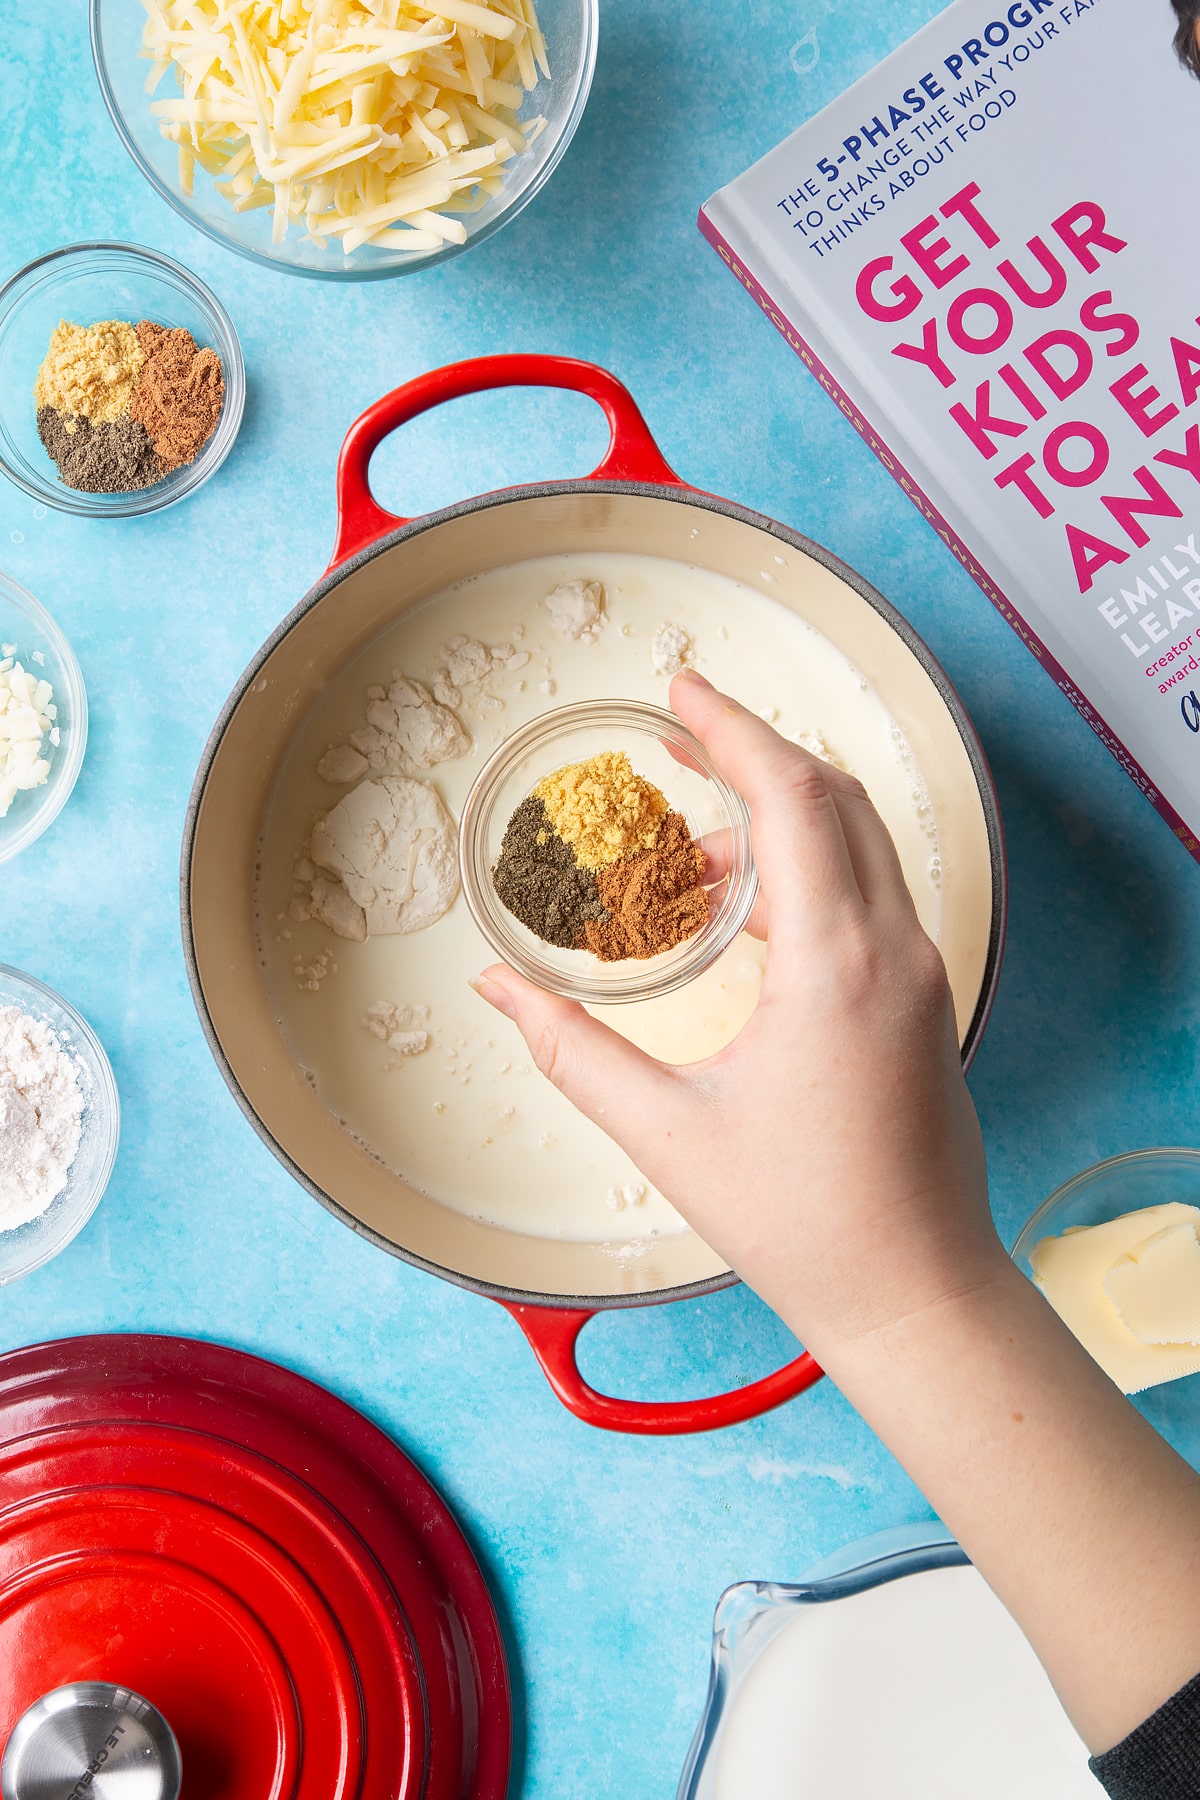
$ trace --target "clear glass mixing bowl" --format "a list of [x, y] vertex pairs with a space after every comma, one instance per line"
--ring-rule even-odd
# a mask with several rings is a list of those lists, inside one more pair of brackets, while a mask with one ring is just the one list
[[[32, 498], [69, 513], [92, 518], [119, 518], [146, 514], [171, 506], [196, 490], [221, 466], [236, 440], [245, 400], [244, 366], [236, 332], [223, 307], [207, 287], [174, 260], [139, 246], [112, 241], [66, 246], [29, 263], [0, 288], [0, 468]], [[84, 326], [111, 318], [135, 323], [144, 318], [167, 327], [185, 327], [199, 346], [213, 348], [222, 360], [225, 389], [222, 411], [215, 429], [192, 463], [171, 471], [153, 486], [128, 492], [86, 493], [65, 486], [38, 436], [33, 387], [53, 330], [63, 318]]]
[[0, 1233], [0, 1286], [34, 1271], [59, 1253], [82, 1229], [98, 1205], [114, 1166], [119, 1136], [119, 1099], [110, 1064], [97, 1038], [82, 1016], [47, 985], [13, 968], [0, 963], [0, 1008], [14, 1007], [49, 1027], [75, 1062], [84, 1101], [81, 1138], [66, 1185], [40, 1216]]
[[390, 277], [440, 264], [483, 240], [514, 216], [534, 197], [557, 167], [583, 115], [595, 68], [599, 0], [537, 0], [537, 17], [546, 42], [551, 81], [540, 80], [519, 111], [523, 119], [545, 116], [547, 127], [525, 153], [509, 161], [501, 192], [475, 213], [460, 215], [467, 232], [466, 242], [420, 252], [362, 246], [347, 257], [334, 242], [320, 247], [293, 223], [281, 243], [272, 243], [271, 208], [235, 213], [201, 167], [195, 169], [193, 194], [185, 196], [179, 186], [177, 146], [162, 136], [144, 84], [150, 64], [138, 55], [146, 13], [140, 0], [91, 0], [91, 37], [95, 65], [104, 101], [128, 153], [159, 194], [175, 209], [209, 237], [251, 260], [299, 275], [327, 279], [360, 280]]
[[1093, 1226], [1145, 1207], [1177, 1202], [1200, 1207], [1200, 1149], [1164, 1147], [1143, 1149], [1111, 1157], [1080, 1172], [1054, 1190], [1025, 1224], [1010, 1254], [1025, 1275], [1032, 1277], [1031, 1254], [1042, 1238], [1061, 1236], [1066, 1230]]
[[[544, 988], [580, 1001], [610, 1004], [654, 998], [684, 985], [713, 963], [747, 924], [758, 889], [750, 843], [750, 814], [745, 802], [722, 778], [705, 749], [672, 713], [638, 701], [600, 700], [575, 704], [543, 714], [505, 740], [481, 769], [463, 807], [458, 838], [463, 889], [471, 914], [496, 955]], [[711, 887], [708, 924], [673, 948], [643, 961], [602, 962], [588, 951], [561, 949], [543, 942], [505, 907], [494, 889], [492, 873], [511, 814], [546, 774], [564, 765], [585, 760], [607, 750], [625, 751], [635, 771], [660, 787], [673, 810], [684, 813], [694, 838], [723, 834], [729, 870]]]

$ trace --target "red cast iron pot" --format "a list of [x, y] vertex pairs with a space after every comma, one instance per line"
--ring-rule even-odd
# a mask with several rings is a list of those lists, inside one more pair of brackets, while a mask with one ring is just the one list
[[[281, 760], [320, 687], [409, 607], [481, 571], [560, 551], [617, 550], [669, 558], [760, 587], [760, 569], [774, 570], [767, 597], [798, 612], [844, 650], [874, 685], [909, 739], [932, 793], [945, 869], [942, 947], [954, 990], [965, 1063], [978, 1045], [995, 990], [1005, 933], [1006, 877], [999, 813], [988, 768], [963, 706], [931, 653], [896, 611], [847, 565], [783, 525], [687, 486], [666, 464], [630, 394], [612, 375], [592, 364], [561, 358], [517, 355], [462, 362], [418, 378], [384, 397], [350, 428], [338, 463], [338, 535], [330, 568], [263, 646], [241, 678], [214, 728], [197, 775], [185, 831], [182, 871], [182, 932], [194, 998], [209, 1045], [240, 1107], [276, 1155], [317, 1200], [384, 1250], [505, 1304], [520, 1325], [563, 1405], [589, 1424], [630, 1432], [679, 1434], [725, 1426], [759, 1415], [809, 1388], [822, 1373], [809, 1354], [735, 1392], [668, 1405], [601, 1395], [582, 1378], [575, 1357], [578, 1333], [597, 1310], [692, 1297], [729, 1286], [737, 1277], [690, 1231], [656, 1241], [653, 1254], [629, 1268], [596, 1245], [536, 1239], [474, 1220], [432, 1201], [372, 1159], [325, 1109], [288, 1050], [269, 1001], [259, 964], [254, 917], [255, 862], [262, 819]], [[376, 503], [367, 481], [371, 454], [389, 433], [443, 401], [502, 386], [558, 386], [588, 395], [604, 409], [612, 433], [607, 453], [590, 477], [492, 492], [416, 520], [399, 519]]]

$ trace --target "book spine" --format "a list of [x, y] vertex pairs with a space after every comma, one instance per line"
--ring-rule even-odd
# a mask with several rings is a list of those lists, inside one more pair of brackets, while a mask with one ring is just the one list
[[1195, 832], [1159, 791], [1155, 783], [992, 578], [894, 452], [888, 446], [794, 324], [739, 257], [702, 207], [697, 220], [702, 234], [864, 440], [869, 448], [936, 532], [1136, 786], [1154, 806], [1189, 853], [1200, 863], [1200, 843]]

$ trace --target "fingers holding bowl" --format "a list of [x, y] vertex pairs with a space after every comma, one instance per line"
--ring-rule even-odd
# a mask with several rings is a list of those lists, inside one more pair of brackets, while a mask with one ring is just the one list
[[[670, 695], [672, 708], [712, 755], [723, 773], [751, 805], [753, 850], [764, 894], [755, 908], [760, 928], [770, 919], [772, 897], [789, 896], [789, 905], [776, 907], [775, 934], [808, 938], [837, 928], [865, 907], [876, 907], [915, 923], [915, 910], [891, 836], [860, 781], [782, 737], [768, 723], [713, 687], [695, 671], [687, 670], [673, 678]], [[720, 871], [721, 848], [714, 833], [712, 859]]]
[[[734, 850], [732, 832], [727, 828], [702, 835], [697, 841], [705, 859], [704, 887], [709, 891], [711, 903], [714, 907], [719, 904], [719, 889], [732, 875], [734, 868]], [[751, 913], [742, 929], [755, 938], [763, 940], [767, 937], [767, 921], [765, 901], [760, 890], [756, 897]]]
[[685, 1087], [674, 1072], [590, 1013], [579, 1003], [547, 991], [507, 965], [498, 962], [469, 981], [481, 999], [515, 1023], [538, 1069], [575, 1107], [621, 1145], [644, 1170], [653, 1172], [670, 1122], [675, 1121], [686, 1100]]

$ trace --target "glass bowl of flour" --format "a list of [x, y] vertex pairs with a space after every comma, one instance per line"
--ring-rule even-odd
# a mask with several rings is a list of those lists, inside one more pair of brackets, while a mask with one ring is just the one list
[[103, 1048], [84, 1019], [48, 986], [13, 968], [0, 963], [0, 1286], [32, 1272], [60, 1252], [80, 1232], [100, 1201], [113, 1168], [119, 1136], [119, 1101], [113, 1074]]

